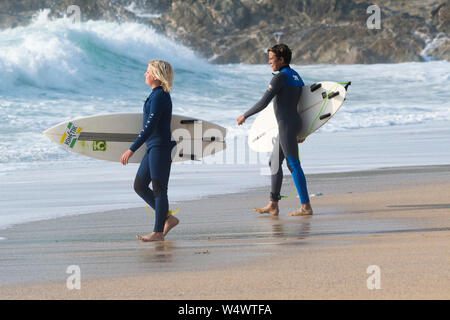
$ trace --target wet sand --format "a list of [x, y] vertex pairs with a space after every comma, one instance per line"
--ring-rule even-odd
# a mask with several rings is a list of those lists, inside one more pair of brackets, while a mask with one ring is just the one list
[[[262, 206], [267, 203], [269, 187], [250, 190], [244, 193], [213, 196], [202, 199], [171, 204], [172, 209], [179, 208], [180, 225], [171, 231], [163, 243], [139, 243], [134, 234], [147, 234], [153, 229], [153, 217], [146, 211], [145, 207], [61, 218], [24, 224], [0, 231], [0, 267], [0, 299], [390, 299], [450, 299], [449, 265], [450, 245], [450, 166], [428, 166], [384, 169], [362, 172], [307, 175], [310, 194], [316, 194], [311, 199], [315, 212], [312, 217], [287, 217], [286, 214], [298, 207], [299, 199], [294, 195], [280, 202], [281, 211], [279, 217], [260, 215], [250, 209], [256, 206]], [[67, 290], [67, 268], [72, 265], [79, 266], [81, 271], [81, 290]], [[367, 279], [372, 275], [366, 272], [368, 267], [374, 265], [379, 267], [381, 289], [368, 289]], [[286, 175], [282, 194], [290, 194], [296, 190], [290, 177]]]

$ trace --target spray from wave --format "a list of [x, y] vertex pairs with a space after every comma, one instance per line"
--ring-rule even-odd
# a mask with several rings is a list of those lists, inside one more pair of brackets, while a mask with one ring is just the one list
[[0, 64], [2, 85], [0, 89], [0, 94], [6, 95], [16, 88], [22, 88], [56, 90], [95, 93], [95, 88], [110, 88], [113, 92], [118, 86], [133, 87], [137, 77], [141, 77], [148, 61], [152, 59], [162, 59], [170, 61], [175, 68], [180, 70], [195, 71], [205, 69], [208, 65], [193, 52], [189, 49], [157, 33], [150, 27], [136, 23], [119, 23], [99, 21], [91, 21], [80, 23], [74, 23], [72, 19], [66, 17], [52, 20], [48, 16], [51, 10], [45, 9], [36, 14], [31, 24], [25, 27], [12, 28], [0, 31]]

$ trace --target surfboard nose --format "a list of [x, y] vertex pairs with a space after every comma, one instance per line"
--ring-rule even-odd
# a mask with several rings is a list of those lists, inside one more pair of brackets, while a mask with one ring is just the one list
[[67, 122], [63, 122], [49, 128], [48, 128], [41, 133], [48, 137], [50, 137], [51, 135], [60, 134], [58, 133], [65, 131], [60, 128], [64, 128], [67, 126]]
[[47, 136], [48, 136], [48, 135], [50, 128], [47, 129], [43, 131], [42, 130], [42, 134], [43, 134]]

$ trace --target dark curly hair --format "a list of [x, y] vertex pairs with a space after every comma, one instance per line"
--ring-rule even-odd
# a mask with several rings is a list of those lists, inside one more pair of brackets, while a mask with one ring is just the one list
[[291, 61], [292, 56], [292, 52], [288, 46], [284, 44], [277, 44], [267, 50], [268, 52], [272, 52], [279, 58], [283, 57], [286, 64], [289, 64]]

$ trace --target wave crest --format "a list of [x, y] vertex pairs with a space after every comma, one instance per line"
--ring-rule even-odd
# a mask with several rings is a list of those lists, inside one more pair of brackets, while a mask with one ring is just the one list
[[31, 24], [25, 27], [12, 28], [0, 31], [0, 67], [2, 71], [0, 78], [3, 85], [0, 89], [0, 93], [7, 93], [18, 88], [29, 87], [44, 89], [92, 91], [96, 87], [104, 84], [112, 88], [116, 85], [130, 85], [143, 75], [150, 59], [161, 59], [169, 61], [176, 69], [191, 70], [201, 70], [207, 68], [207, 61], [198, 57], [193, 51], [158, 33], [154, 29], [142, 24], [129, 22], [123, 23], [99, 21], [91, 21], [76, 23], [70, 18], [66, 17], [54, 19], [49, 18], [50, 10], [46, 9], [40, 11], [35, 15]]

